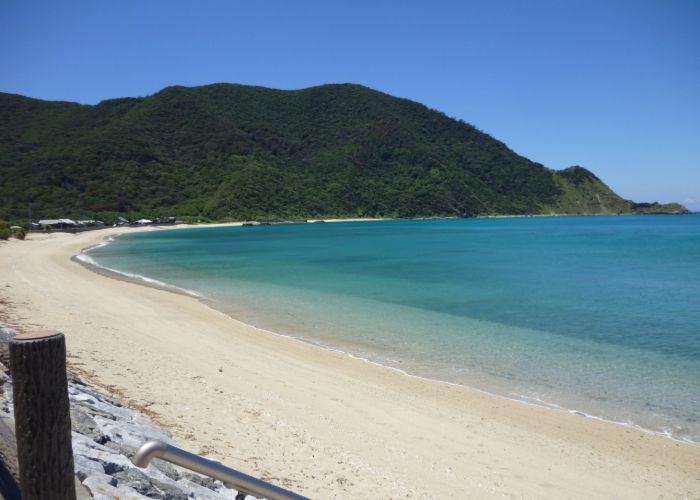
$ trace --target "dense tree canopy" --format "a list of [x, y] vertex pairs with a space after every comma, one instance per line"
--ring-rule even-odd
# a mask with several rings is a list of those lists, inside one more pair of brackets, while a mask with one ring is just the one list
[[30, 202], [36, 215], [43, 217], [110, 218], [116, 211], [131, 216], [204, 216], [211, 219], [290, 218], [333, 216], [419, 216], [497, 213], [614, 213], [635, 211], [635, 205], [617, 196], [594, 175], [578, 166], [557, 173], [516, 154], [502, 143], [470, 125], [408, 100], [396, 98], [358, 85], [325, 85], [294, 92], [220, 83], [197, 88], [170, 87], [146, 98], [112, 99], [93, 106], [62, 102], [50, 102], [0, 93], [0, 219], [24, 220]]

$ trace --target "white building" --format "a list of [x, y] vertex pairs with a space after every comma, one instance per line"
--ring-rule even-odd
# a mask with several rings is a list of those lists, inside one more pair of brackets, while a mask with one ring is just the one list
[[70, 219], [60, 218], [62, 219], [42, 219], [37, 223], [41, 226], [48, 226], [52, 228], [74, 228], [78, 225], [74, 220]]

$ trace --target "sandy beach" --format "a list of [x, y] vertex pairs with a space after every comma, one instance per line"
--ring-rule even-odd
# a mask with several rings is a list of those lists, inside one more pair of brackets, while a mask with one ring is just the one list
[[70, 367], [89, 380], [146, 411], [173, 433], [180, 446], [314, 498], [485, 498], [700, 498], [700, 448], [660, 436], [583, 416], [520, 403], [467, 388], [419, 378], [246, 325], [211, 308], [194, 297], [145, 286], [96, 273], [70, 258], [116, 232], [148, 230], [153, 228], [115, 228], [72, 235], [64, 233], [30, 235], [26, 241], [0, 242], [0, 321], [23, 330], [56, 329], [66, 334]]

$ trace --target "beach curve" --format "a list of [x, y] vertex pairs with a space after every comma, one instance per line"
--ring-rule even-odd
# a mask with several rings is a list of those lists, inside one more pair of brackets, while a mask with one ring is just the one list
[[0, 268], [5, 278], [1, 292], [8, 318], [22, 326], [60, 329], [66, 334], [71, 364], [106, 386], [120, 391], [136, 404], [146, 407], [171, 429], [184, 447], [212, 456], [242, 470], [271, 479], [314, 497], [342, 497], [359, 494], [430, 497], [492, 496], [559, 497], [696, 497], [699, 493], [700, 449], [658, 436], [592, 419], [519, 403], [458, 386], [407, 376], [393, 370], [251, 327], [214, 310], [192, 297], [105, 278], [69, 259], [110, 234], [133, 230], [119, 228], [74, 235], [62, 234], [34, 235], [26, 242], [11, 241], [0, 246]]

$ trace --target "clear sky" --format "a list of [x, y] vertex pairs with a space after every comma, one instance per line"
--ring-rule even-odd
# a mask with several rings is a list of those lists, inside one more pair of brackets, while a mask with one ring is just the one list
[[391, 1], [275, 0], [181, 1], [171, 0], [69, 1], [1, 0], [0, 5], [0, 90], [34, 97], [94, 103], [106, 98], [148, 95], [168, 85], [198, 85], [216, 82], [232, 82], [291, 89], [333, 82], [360, 83], [394, 95], [410, 98], [469, 122], [493, 135], [521, 154], [555, 169], [579, 164], [592, 170], [623, 196], [638, 201], [680, 201], [700, 211], [700, 0], [616, 1]]

